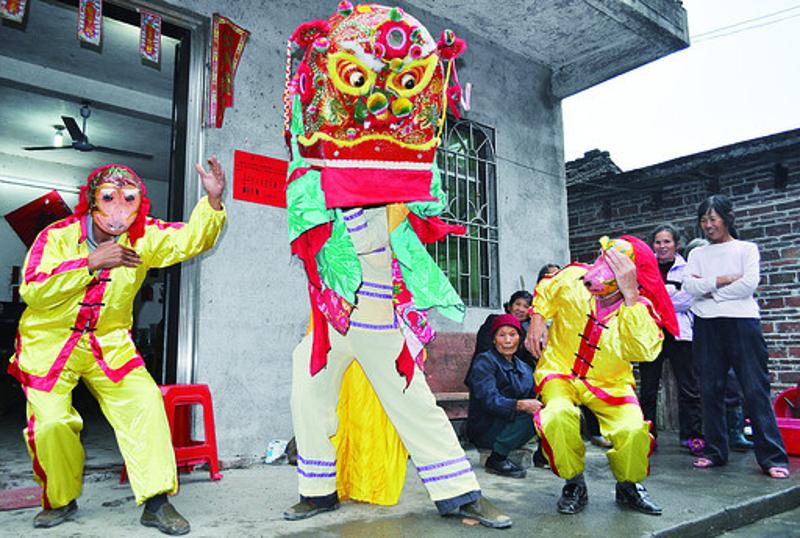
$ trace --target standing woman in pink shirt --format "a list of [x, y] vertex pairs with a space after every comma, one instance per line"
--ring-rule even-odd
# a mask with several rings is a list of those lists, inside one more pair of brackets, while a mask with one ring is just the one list
[[753, 296], [759, 282], [759, 252], [756, 244], [737, 239], [732, 204], [726, 196], [713, 195], [699, 205], [697, 215], [698, 223], [711, 243], [695, 249], [689, 255], [682, 288], [697, 298], [691, 309], [695, 316], [693, 350], [696, 362], [699, 366], [705, 437], [705, 456], [695, 460], [694, 467], [701, 468], [725, 465], [728, 459], [728, 432], [725, 422], [724, 397], [728, 371], [732, 366], [741, 383], [745, 401], [754, 429], [754, 451], [758, 463], [766, 474], [773, 478], [789, 478], [788, 459], [771, 405], [770, 396], [767, 347], [761, 331], [759, 308]]

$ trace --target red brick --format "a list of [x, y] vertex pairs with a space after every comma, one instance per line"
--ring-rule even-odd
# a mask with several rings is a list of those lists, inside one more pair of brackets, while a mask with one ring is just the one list
[[787, 306], [800, 307], [800, 296], [790, 296], [792, 297], [787, 297], [785, 300]]
[[800, 333], [800, 321], [796, 322], [780, 322], [776, 323], [777, 332], [782, 333]]
[[792, 273], [780, 273], [778, 274], [773, 274], [769, 275], [769, 284], [796, 283], [796, 276]]

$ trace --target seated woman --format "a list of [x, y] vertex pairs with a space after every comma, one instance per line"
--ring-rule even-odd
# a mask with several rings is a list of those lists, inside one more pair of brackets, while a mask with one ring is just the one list
[[469, 413], [467, 421], [467, 437], [479, 448], [490, 448], [492, 452], [486, 462], [487, 472], [509, 477], [523, 478], [527, 473], [507, 458], [510, 451], [521, 447], [534, 436], [533, 415], [541, 409], [543, 404], [534, 398], [533, 370], [515, 355], [519, 346], [522, 330], [519, 320], [513, 314], [501, 314], [492, 321], [493, 348], [478, 354], [473, 360], [465, 382], [470, 390]]
[[[521, 342], [524, 341], [530, 321], [529, 311], [532, 300], [532, 294], [525, 290], [518, 290], [512, 294], [508, 302], [503, 305], [505, 313], [514, 315], [520, 321], [521, 335]], [[489, 314], [477, 333], [475, 350], [472, 358], [483, 352], [494, 348], [492, 324], [499, 314]], [[517, 353], [517, 357], [527, 364], [533, 369], [535, 368], [535, 362], [532, 355], [524, 346], [520, 345]]]

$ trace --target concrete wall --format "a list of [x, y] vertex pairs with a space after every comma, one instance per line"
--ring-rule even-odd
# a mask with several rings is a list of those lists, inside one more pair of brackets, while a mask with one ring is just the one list
[[[303, 267], [290, 257], [284, 210], [232, 200], [230, 190], [226, 194], [229, 222], [217, 248], [202, 260], [196, 381], [210, 384], [215, 400], [217, 435], [222, 457], [262, 455], [270, 439], [292, 437], [289, 404], [291, 351], [305, 332], [309, 311]], [[568, 261], [566, 199], [563, 175], [563, 146], [560, 103], [549, 95], [549, 70], [497, 48], [480, 37], [460, 31], [458, 26], [409, 9], [435, 35], [448, 26], [470, 43], [459, 69], [460, 81], [473, 83], [472, 111], [467, 117], [496, 128], [500, 243], [500, 279], [502, 300], [519, 287], [520, 274], [530, 288], [540, 265], [548, 261]], [[218, 154], [231, 175], [234, 148], [284, 159], [288, 155], [283, 143], [281, 99], [286, 38], [300, 22], [329, 16], [338, 4], [334, 0], [274, 2], [186, 0], [179, 5], [206, 16], [218, 11], [252, 32], [235, 80], [235, 106], [227, 111], [223, 129], [205, 131], [206, 152]], [[475, 331], [489, 311], [473, 309], [463, 325], [434, 320], [440, 331]]]

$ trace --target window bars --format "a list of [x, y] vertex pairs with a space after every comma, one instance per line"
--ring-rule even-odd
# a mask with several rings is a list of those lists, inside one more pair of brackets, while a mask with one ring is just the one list
[[466, 226], [466, 234], [460, 236], [450, 235], [445, 240], [428, 245], [429, 251], [442, 269], [467, 306], [499, 308], [497, 203], [496, 198], [496, 166], [493, 129], [468, 120], [458, 120], [448, 117], [445, 124], [444, 134], [437, 153], [437, 163], [441, 172], [442, 185], [448, 197], [448, 206], [441, 216], [445, 222]]

